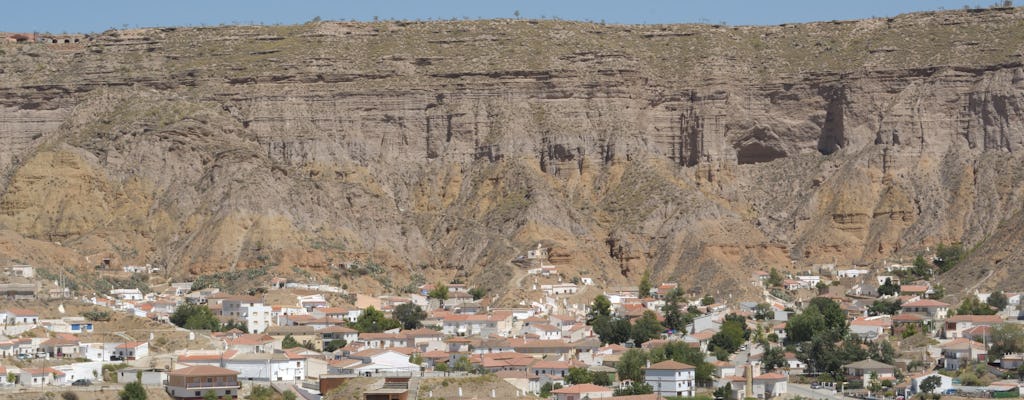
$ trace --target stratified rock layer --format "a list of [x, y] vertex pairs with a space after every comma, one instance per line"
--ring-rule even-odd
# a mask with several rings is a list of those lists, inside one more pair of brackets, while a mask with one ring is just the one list
[[90, 267], [104, 257], [122, 264], [154, 263], [180, 276], [264, 265], [279, 266], [280, 273], [328, 273], [351, 260], [379, 262], [394, 272], [388, 281], [359, 285], [399, 287], [419, 273], [426, 280], [451, 278], [457, 269], [473, 283], [495, 288], [524, 285], [522, 270], [508, 261], [540, 241], [550, 244], [567, 279], [581, 274], [612, 283], [633, 281], [648, 267], [656, 280], [679, 280], [688, 288], [727, 288], [742, 296], [751, 270], [773, 266], [785, 269], [816, 263], [868, 263], [903, 258], [937, 243], [983, 244], [967, 263], [970, 272], [1003, 271], [990, 285], [1019, 283], [1011, 266], [1019, 265], [1024, 131], [1023, 13], [1013, 8], [904, 15], [896, 18], [767, 27], [625, 26], [549, 21], [314, 23], [300, 26], [155, 29], [104, 32], [73, 44], [5, 44], [0, 48], [0, 255], [13, 260]]

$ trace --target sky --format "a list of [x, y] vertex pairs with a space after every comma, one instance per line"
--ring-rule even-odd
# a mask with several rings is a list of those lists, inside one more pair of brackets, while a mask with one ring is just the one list
[[981, 3], [975, 1], [919, 0], [633, 0], [357, 0], [79, 0], [72, 1], [54, 0], [43, 2], [10, 0], [0, 10], [0, 31], [15, 32], [86, 33], [122, 28], [260, 23], [265, 24], [297, 24], [319, 17], [325, 20], [421, 19], [512, 18], [517, 10], [522, 18], [558, 18], [568, 20], [604, 21], [608, 23], [725, 23], [731, 25], [773, 25], [783, 23], [854, 19], [891, 16], [907, 12], [992, 5], [993, 0]]

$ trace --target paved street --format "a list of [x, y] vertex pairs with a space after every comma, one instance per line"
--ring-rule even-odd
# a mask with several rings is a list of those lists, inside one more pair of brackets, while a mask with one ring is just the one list
[[787, 385], [789, 394], [812, 399], [837, 400], [846, 399], [846, 397], [839, 395], [834, 395], [830, 389], [811, 389], [808, 385], [791, 383]]

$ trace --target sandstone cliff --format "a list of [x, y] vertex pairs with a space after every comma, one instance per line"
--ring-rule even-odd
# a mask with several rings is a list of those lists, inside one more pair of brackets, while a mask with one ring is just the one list
[[1024, 10], [994, 9], [904, 15], [897, 18], [760, 27], [690, 25], [625, 26], [553, 21], [320, 23], [283, 27], [246, 26], [109, 31], [74, 44], [0, 44], [0, 257], [42, 264], [60, 263], [87, 269], [106, 256], [120, 264], [153, 263], [178, 276], [267, 265], [283, 273], [332, 274], [338, 266], [355, 261], [383, 264], [385, 278], [357, 282], [373, 289], [465, 274], [470, 282], [496, 288], [517, 285], [523, 272], [508, 261], [541, 240], [560, 252], [566, 278], [581, 274], [613, 282], [634, 281], [648, 267], [657, 280], [679, 280], [688, 288], [729, 289], [740, 295], [753, 268], [800, 268], [813, 263], [868, 263], [904, 257], [941, 242], [979, 245], [962, 273], [1004, 271], [985, 286], [1013, 283], [1021, 260], [1024, 127]]

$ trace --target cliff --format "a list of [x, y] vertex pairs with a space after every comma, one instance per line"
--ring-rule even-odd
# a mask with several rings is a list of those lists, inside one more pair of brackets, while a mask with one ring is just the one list
[[[541, 240], [554, 246], [567, 279], [581, 274], [614, 283], [633, 282], [649, 267], [655, 280], [680, 280], [686, 288], [726, 289], [743, 296], [750, 271], [774, 266], [786, 270], [816, 263], [868, 263], [904, 258], [939, 243], [981, 244], [956, 277], [990, 267], [1007, 273], [985, 286], [1013, 285], [1020, 259], [1024, 149], [1024, 12], [1016, 8], [908, 14], [894, 18], [758, 27], [694, 25], [625, 26], [575, 22], [514, 20], [362, 23], [322, 22], [286, 27], [246, 26], [108, 31], [71, 44], [2, 44], [0, 60], [0, 256], [12, 260], [89, 269], [105, 257], [117, 264], [153, 263], [176, 277], [269, 265], [282, 274], [312, 274], [376, 290], [463, 275], [472, 283], [500, 289], [521, 285], [522, 269], [508, 262]], [[382, 265], [376, 273], [361, 278], [344, 264]]]

